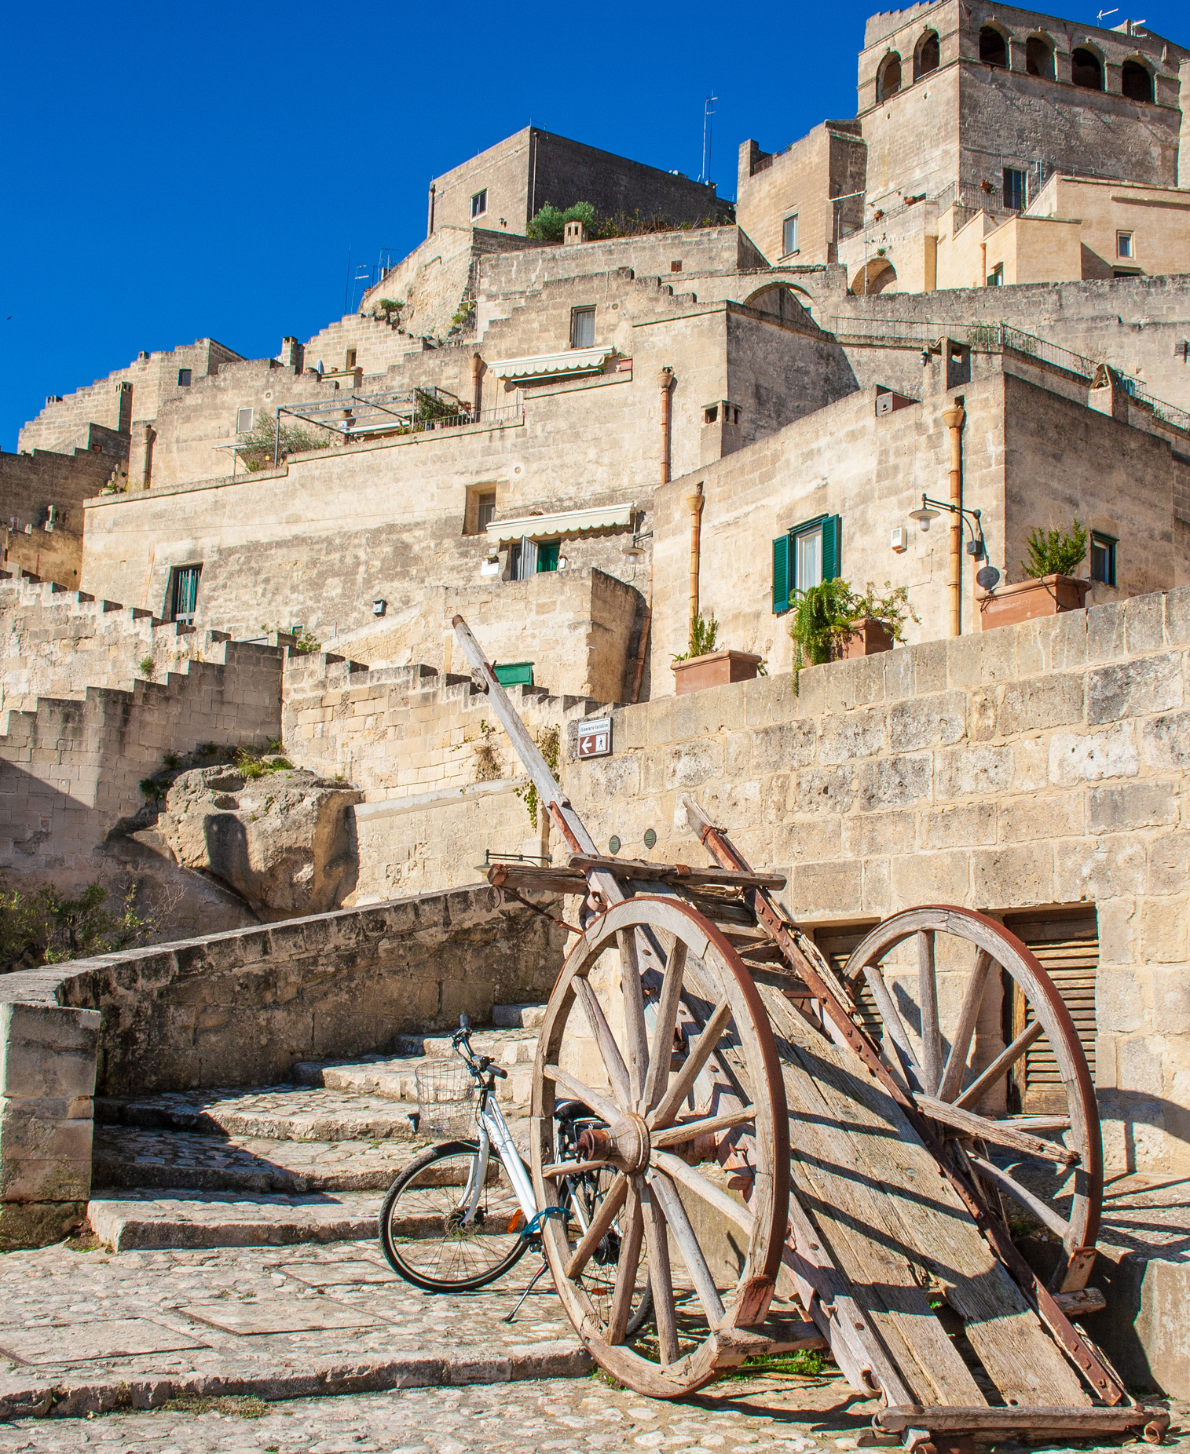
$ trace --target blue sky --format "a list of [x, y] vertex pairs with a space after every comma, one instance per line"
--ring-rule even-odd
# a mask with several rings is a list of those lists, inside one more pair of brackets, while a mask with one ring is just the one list
[[[286, 333], [305, 338], [342, 311], [348, 259], [374, 261], [382, 247], [401, 257], [423, 238], [429, 179], [531, 121], [543, 127], [663, 168], [699, 174], [704, 96], [718, 93], [711, 174], [723, 196], [735, 197], [736, 147], [751, 135], [767, 149], [784, 146], [825, 117], [855, 114], [855, 59], [870, 6], [854, 0], [819, 6], [760, 5], [742, 12], [721, 4], [574, 6], [559, 4], [397, 6], [227, 3], [84, 5], [65, 0], [56, 6], [9, 4], [0, 25], [7, 72], [0, 93], [0, 182], [5, 205], [0, 237], [0, 448], [15, 449], [18, 428], [54, 393], [65, 394], [150, 351], [211, 336], [250, 358], [274, 354]], [[1141, 11], [1151, 28], [1176, 40], [1183, 31], [1171, 0]], [[1070, 18], [1093, 22], [1098, 4], [1063, 7]]]

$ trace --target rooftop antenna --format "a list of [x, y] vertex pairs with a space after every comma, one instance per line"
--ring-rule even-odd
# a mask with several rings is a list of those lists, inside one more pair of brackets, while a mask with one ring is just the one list
[[712, 117], [715, 113], [712, 103], [718, 100], [718, 96], [710, 95], [704, 102], [704, 117], [702, 155], [702, 164], [699, 180], [702, 184], [707, 182], [711, 156], [712, 134]]
[[1108, 10], [1099, 10], [1097, 17], [1097, 22], [1100, 23], [1108, 16], [1118, 13], [1118, 7]]

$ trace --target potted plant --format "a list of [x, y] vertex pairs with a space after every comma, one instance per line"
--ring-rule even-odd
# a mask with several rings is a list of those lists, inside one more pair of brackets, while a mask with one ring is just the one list
[[710, 687], [755, 678], [761, 669], [763, 660], [760, 656], [729, 649], [716, 649], [718, 623], [712, 613], [708, 621], [697, 612], [691, 624], [688, 652], [672, 656], [676, 693], [680, 695]]
[[790, 634], [794, 642], [794, 672], [805, 666], [892, 650], [895, 641], [904, 641], [903, 627], [906, 620], [919, 621], [909, 604], [907, 587], [893, 587], [885, 581], [885, 595], [878, 595], [870, 581], [863, 594], [857, 594], [842, 579], [832, 579], [799, 593], [790, 626]]
[[1028, 540], [1029, 560], [1020, 564], [1027, 580], [999, 588], [980, 599], [981, 629], [986, 629], [1082, 608], [1092, 584], [1091, 580], [1074, 578], [1073, 571], [1085, 559], [1088, 533], [1074, 517], [1071, 532], [1033, 530]]

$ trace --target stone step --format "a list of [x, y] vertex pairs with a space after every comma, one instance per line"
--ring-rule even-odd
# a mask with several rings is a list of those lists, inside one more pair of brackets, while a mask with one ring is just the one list
[[517, 1028], [537, 1030], [543, 1022], [547, 1006], [543, 1004], [517, 1004], [495, 1005], [492, 1010], [492, 1025], [497, 1028]]
[[[536, 1055], [537, 1037], [534, 1029], [507, 1028], [475, 1031], [470, 1042], [473, 1053], [477, 1056], [485, 1055], [502, 1066], [532, 1063]], [[429, 1034], [399, 1035], [391, 1043], [391, 1054], [404, 1057], [447, 1058], [456, 1055], [450, 1034], [435, 1033]]]
[[105, 1191], [128, 1188], [303, 1195], [315, 1192], [385, 1191], [423, 1144], [390, 1138], [377, 1141], [312, 1141], [278, 1140], [233, 1135], [220, 1137], [176, 1130], [120, 1125], [96, 1126], [92, 1168], [92, 1187]]
[[413, 1118], [416, 1104], [380, 1095], [353, 1094], [319, 1087], [287, 1084], [248, 1089], [213, 1089], [164, 1093], [128, 1100], [96, 1099], [96, 1121], [130, 1126], [194, 1132], [207, 1136], [235, 1136], [277, 1141], [322, 1142], [395, 1141], [410, 1143], [417, 1139]]
[[[417, 1104], [416, 1072], [420, 1064], [441, 1062], [452, 1050], [447, 1039], [444, 1052], [436, 1037], [406, 1037], [415, 1048], [408, 1053], [396, 1055], [374, 1055], [333, 1062], [301, 1062], [294, 1067], [294, 1078], [302, 1084], [358, 1095], [366, 1095]], [[497, 1042], [494, 1037], [476, 1036], [472, 1043], [476, 1054], [488, 1055], [506, 1071], [506, 1078], [496, 1080], [496, 1099], [506, 1107], [523, 1107], [530, 1102], [536, 1044], [536, 1037]], [[489, 1039], [489, 1045], [483, 1046], [481, 1039]]]
[[134, 1250], [268, 1246], [372, 1239], [378, 1237], [378, 1214], [383, 1198], [378, 1191], [310, 1194], [302, 1197], [260, 1193], [202, 1192], [178, 1188], [93, 1196], [88, 1205], [88, 1220], [95, 1235], [117, 1252]]

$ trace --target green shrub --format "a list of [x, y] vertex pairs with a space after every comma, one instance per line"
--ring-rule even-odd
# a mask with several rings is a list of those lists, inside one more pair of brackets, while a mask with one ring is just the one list
[[585, 224], [589, 232], [593, 230], [596, 223], [597, 215], [595, 207], [590, 202], [577, 202], [563, 211], [547, 201], [530, 222], [526, 230], [528, 237], [544, 242], [555, 243], [563, 241], [566, 222], [579, 220]]
[[839, 657], [856, 621], [868, 616], [880, 620], [889, 630], [895, 642], [904, 640], [903, 626], [906, 620], [919, 621], [909, 604], [907, 587], [891, 588], [891, 582], [885, 581], [886, 595], [877, 595], [873, 583], [868, 582], [864, 595], [856, 594], [843, 579], [832, 579], [799, 593], [789, 629], [795, 645], [794, 660], [795, 673], [807, 664], [821, 664]]
[[147, 655], [141, 659], [138, 665], [138, 670], [142, 676], [147, 679], [151, 679], [155, 670], [155, 661], [153, 657]]
[[1051, 574], [1071, 575], [1086, 555], [1088, 533], [1074, 517], [1070, 534], [1053, 529], [1045, 533], [1035, 527], [1028, 540], [1029, 560], [1020, 564], [1027, 577], [1038, 579]]
[[112, 952], [142, 944], [157, 930], [153, 916], [142, 917], [136, 910], [136, 889], [129, 889], [117, 913], [104, 908], [109, 892], [98, 881], [85, 888], [76, 899], [65, 898], [49, 886], [28, 894], [17, 891], [0, 891], [0, 973]]
[[693, 619], [691, 625], [687, 652], [671, 656], [673, 661], [682, 661], [692, 659], [713, 652], [716, 648], [718, 624], [713, 612], [708, 621], [699, 611]]
[[[556, 783], [559, 777], [560, 730], [556, 725], [543, 730], [537, 739], [537, 745]], [[538, 825], [538, 812], [540, 801], [536, 785], [531, 781], [525, 786], [516, 790], [516, 796], [525, 803], [532, 827], [536, 829]]]
[[332, 443], [330, 434], [315, 435], [300, 426], [281, 424], [279, 430], [275, 421], [264, 416], [259, 419], [252, 430], [244, 438], [237, 455], [250, 473], [273, 468], [275, 453], [279, 462], [289, 455], [326, 448]]

